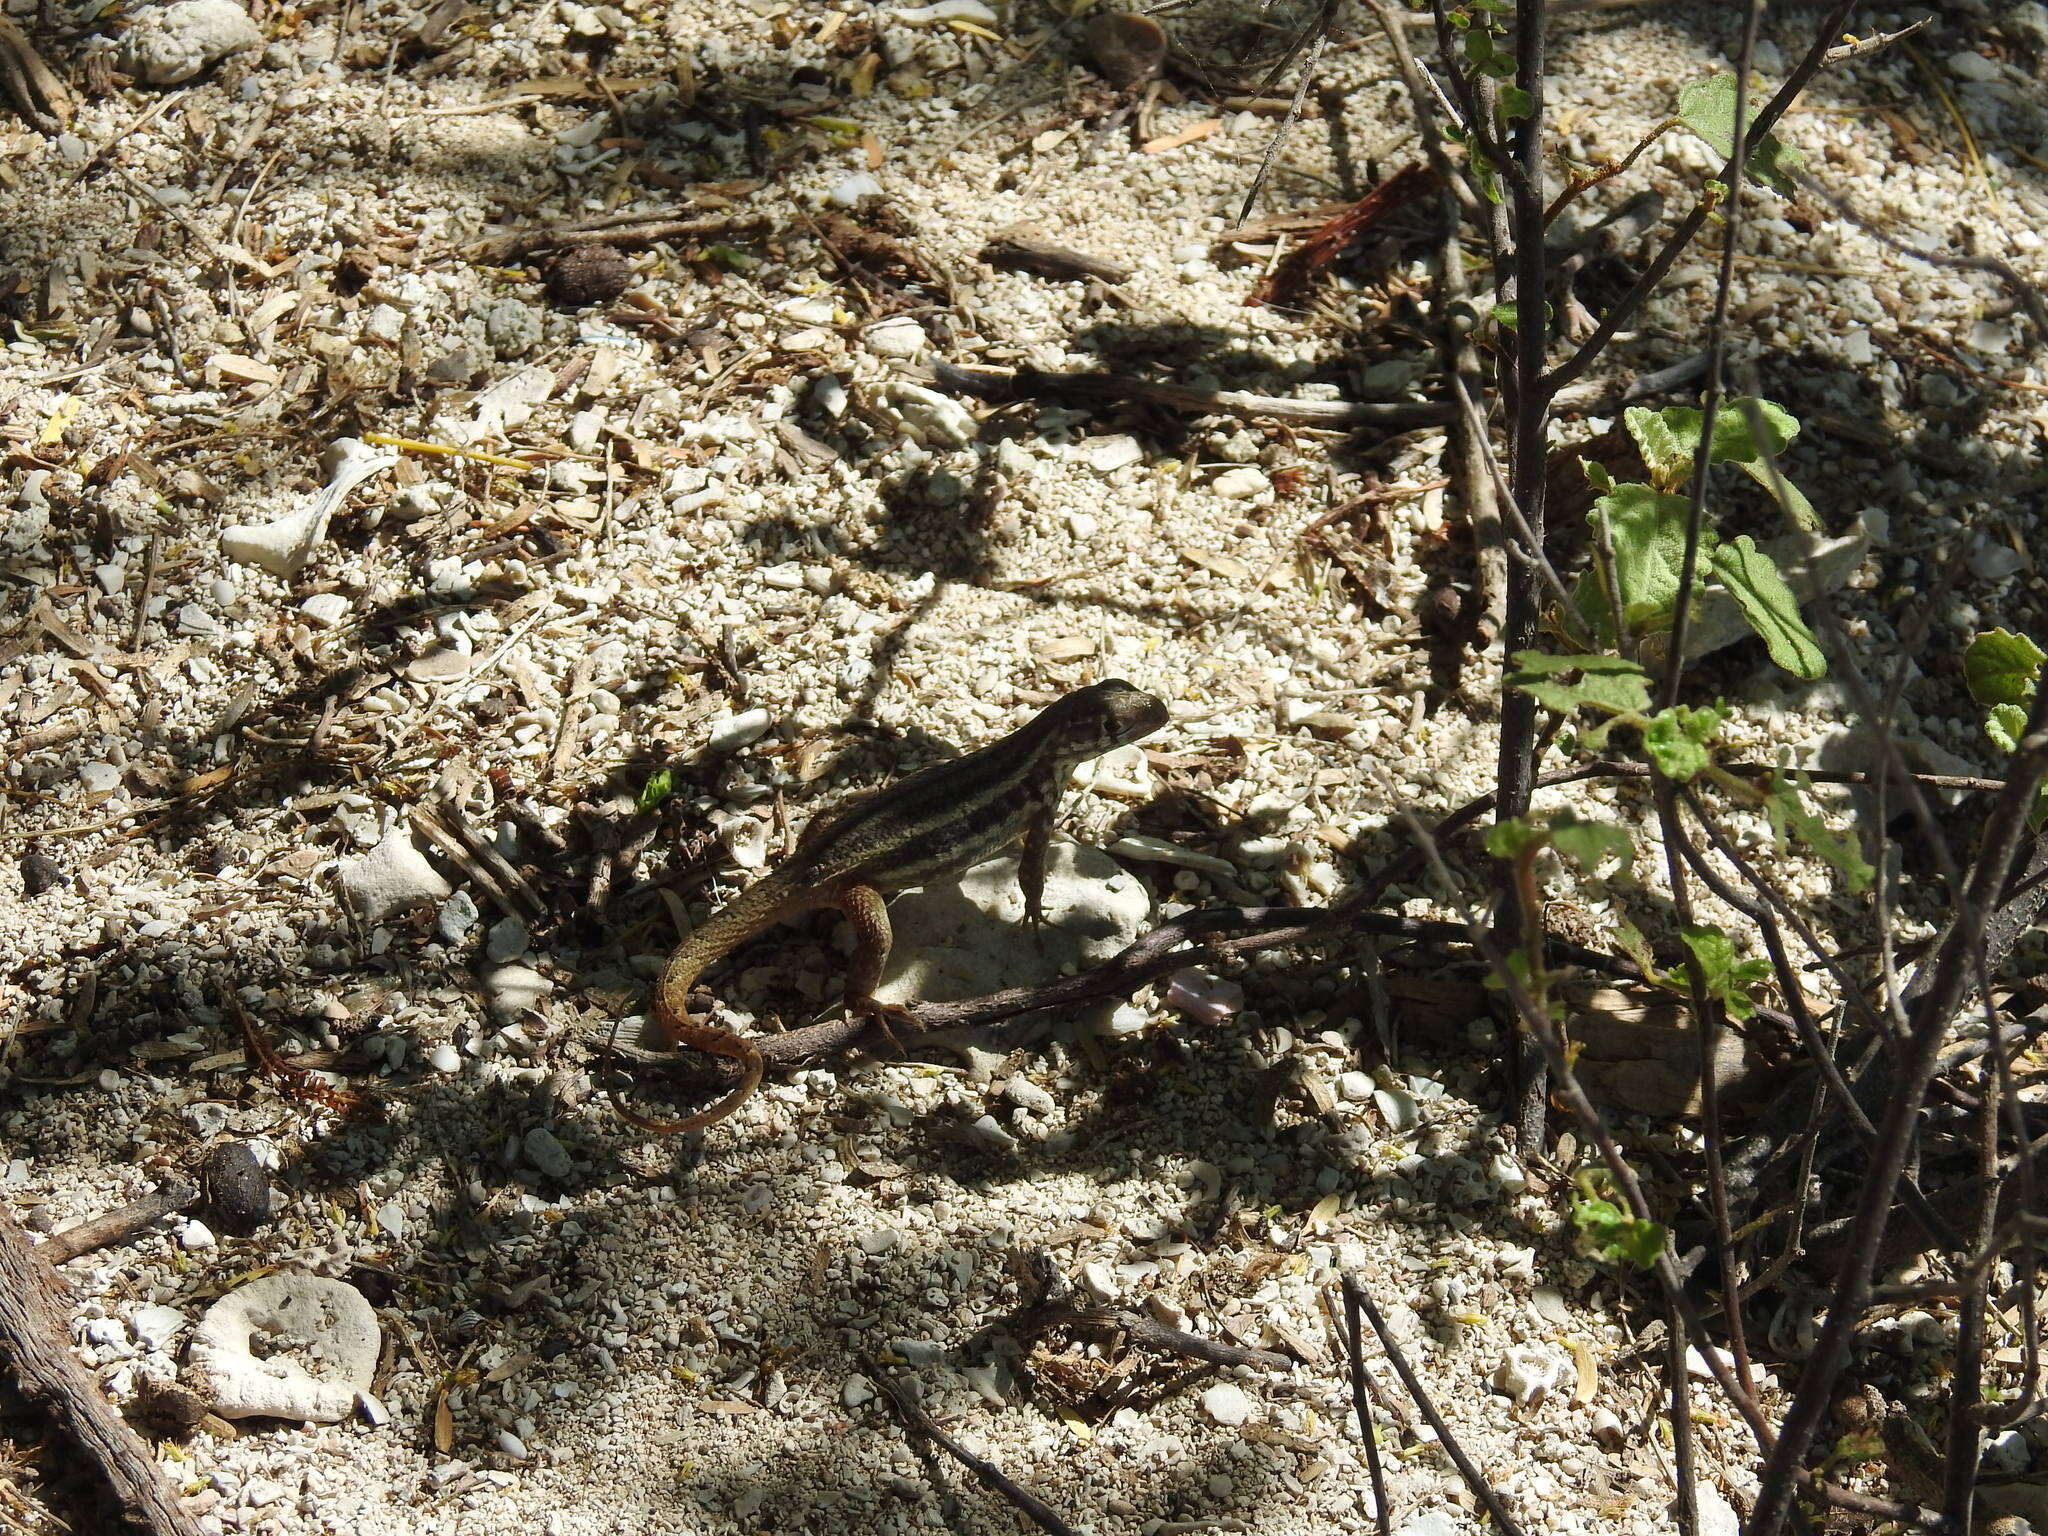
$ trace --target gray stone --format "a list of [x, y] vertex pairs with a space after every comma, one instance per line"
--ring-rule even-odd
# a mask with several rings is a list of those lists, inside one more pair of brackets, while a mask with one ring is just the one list
[[140, 10], [122, 40], [119, 52], [120, 68], [146, 86], [172, 86], [188, 81], [228, 54], [262, 46], [264, 36], [241, 7], [228, 0], [178, 0], [172, 4]]
[[491, 305], [484, 314], [485, 339], [499, 358], [509, 360], [523, 356], [542, 340], [544, 325], [542, 314], [532, 306], [515, 299], [503, 299]]
[[575, 1165], [568, 1151], [552, 1132], [543, 1127], [535, 1127], [525, 1133], [521, 1146], [527, 1161], [547, 1177], [564, 1182], [574, 1175]]
[[[1035, 932], [1025, 921], [1024, 897], [1018, 884], [1019, 859], [1007, 855], [969, 869], [957, 882], [905, 892], [890, 904], [894, 940], [889, 967], [876, 994], [885, 1002], [952, 1001], [1054, 976], [1067, 964], [1083, 966], [1114, 956], [1148, 927], [1152, 903], [1146, 888], [1101, 851], [1085, 844], [1059, 841], [1050, 848], [1044, 903], [1046, 923]], [[1092, 1027], [1106, 1020], [1114, 1005], [1104, 1004], [1087, 1017]]]

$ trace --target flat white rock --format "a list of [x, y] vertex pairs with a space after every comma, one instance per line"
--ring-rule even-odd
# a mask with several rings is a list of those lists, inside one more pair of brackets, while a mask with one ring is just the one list
[[323, 627], [332, 627], [342, 622], [350, 612], [350, 601], [339, 592], [330, 591], [312, 594], [301, 603], [300, 608], [310, 622]]
[[187, 1357], [207, 1391], [213, 1411], [226, 1418], [273, 1417], [325, 1423], [345, 1419], [373, 1379], [382, 1337], [373, 1308], [359, 1290], [341, 1281], [300, 1273], [275, 1273], [237, 1288], [212, 1306], [196, 1327]]
[[1741, 1536], [1741, 1523], [1732, 1506], [1713, 1484], [1703, 1481], [1696, 1481], [1694, 1487], [1700, 1536]]
[[1251, 466], [1240, 465], [1224, 471], [1211, 483], [1211, 488], [1218, 496], [1228, 499], [1251, 499], [1267, 494], [1271, 489], [1271, 481], [1265, 473]]
[[1115, 955], [1147, 928], [1152, 911], [1147, 889], [1097, 848], [1060, 840], [1049, 849], [1044, 926], [1035, 935], [1026, 922], [1018, 859], [1009, 855], [974, 866], [953, 883], [907, 891], [892, 901], [889, 911], [894, 940], [889, 965], [876, 995], [886, 1002], [951, 1001], [1055, 976], [1065, 964], [1086, 965]]
[[904, 359], [915, 358], [927, 346], [927, 337], [921, 326], [913, 319], [899, 317], [881, 322], [868, 330], [863, 339], [867, 349], [879, 356]]
[[413, 844], [408, 829], [395, 824], [369, 853], [344, 864], [338, 874], [343, 889], [365, 918], [373, 923], [420, 905], [441, 901], [452, 893], [449, 885]]

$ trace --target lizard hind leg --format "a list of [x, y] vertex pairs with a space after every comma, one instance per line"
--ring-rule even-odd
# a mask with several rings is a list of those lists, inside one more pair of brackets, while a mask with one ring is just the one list
[[852, 885], [839, 896], [838, 905], [855, 930], [856, 946], [848, 966], [843, 1002], [848, 1014], [867, 1018], [880, 1028], [901, 1055], [902, 1046], [889, 1026], [892, 1019], [906, 1027], [915, 1024], [915, 1014], [901, 1005], [884, 1002], [873, 995], [882, 978], [893, 937], [882, 892], [871, 885]]

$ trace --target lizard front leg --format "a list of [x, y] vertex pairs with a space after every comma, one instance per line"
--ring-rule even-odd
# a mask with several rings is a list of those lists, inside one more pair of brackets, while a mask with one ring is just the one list
[[1043, 926], [1046, 920], [1042, 898], [1048, 875], [1049, 852], [1056, 814], [1056, 804], [1049, 802], [1042, 806], [1026, 826], [1018, 874], [1019, 885], [1024, 897], [1026, 921], [1042, 954], [1044, 948]]

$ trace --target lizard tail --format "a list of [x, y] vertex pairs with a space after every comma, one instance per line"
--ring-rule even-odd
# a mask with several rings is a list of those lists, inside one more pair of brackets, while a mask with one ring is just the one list
[[750, 888], [720, 910], [671, 953], [662, 970], [653, 993], [654, 1015], [672, 1044], [728, 1058], [740, 1064], [740, 1080], [724, 1097], [708, 1108], [686, 1118], [670, 1120], [645, 1116], [627, 1106], [615, 1093], [612, 1098], [615, 1110], [632, 1125], [661, 1134], [679, 1134], [703, 1129], [730, 1116], [757, 1091], [765, 1064], [754, 1042], [720, 1025], [691, 1017], [686, 1007], [689, 992], [700, 973], [753, 935], [795, 912], [788, 912], [771, 879]]

